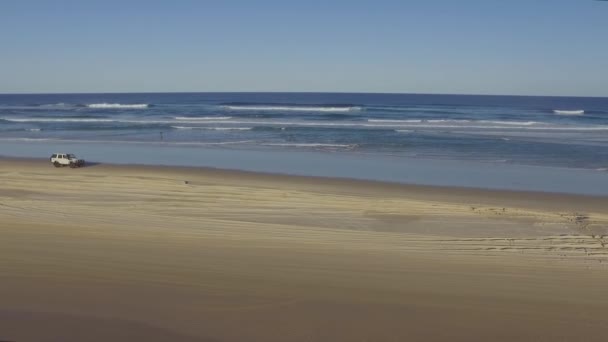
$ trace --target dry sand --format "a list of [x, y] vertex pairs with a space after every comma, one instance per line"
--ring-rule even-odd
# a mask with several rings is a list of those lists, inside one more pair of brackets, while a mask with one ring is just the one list
[[53, 168], [48, 162], [4, 159], [0, 160], [0, 340], [33, 341], [607, 341], [608, 318], [608, 198], [457, 189], [182, 168], [98, 165], [81, 169]]

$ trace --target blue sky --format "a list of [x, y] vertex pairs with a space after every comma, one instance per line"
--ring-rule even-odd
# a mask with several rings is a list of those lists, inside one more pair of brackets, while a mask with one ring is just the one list
[[608, 2], [585, 0], [540, 0], [328, 1], [85, 1], [47, 1], [7, 0], [0, 2], [0, 92], [137, 92], [160, 91], [311, 91], [549, 95], [608, 96]]

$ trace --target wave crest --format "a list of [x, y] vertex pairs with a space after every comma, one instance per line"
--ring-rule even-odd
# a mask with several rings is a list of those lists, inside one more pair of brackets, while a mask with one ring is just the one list
[[315, 106], [293, 105], [226, 105], [222, 107], [227, 110], [258, 111], [289, 111], [312, 112], [345, 112], [358, 111], [362, 109], [361, 107], [357, 106]]
[[226, 131], [235, 130], [239, 131], [250, 130], [253, 128], [251, 127], [202, 127], [182, 126], [170, 126], [175, 129], [188, 130], [211, 130]]
[[485, 120], [468, 120], [446, 119], [407, 119], [403, 120], [393, 119], [368, 119], [367, 121], [371, 123], [391, 124], [400, 124], [423, 123], [442, 123], [465, 124], [473, 123], [484, 124], [506, 125], [511, 126], [529, 126], [538, 124], [540, 122], [532, 121], [507, 121]]
[[312, 148], [310, 147], [319, 148], [324, 148], [322, 147], [329, 148], [354, 148], [358, 146], [357, 144], [338, 144], [316, 143], [264, 143], [260, 145], [266, 146], [287, 147], [295, 147]]
[[71, 118], [3, 118], [2, 120], [13, 122], [117, 122], [117, 120], [107, 119], [103, 119]]
[[151, 105], [147, 104], [131, 104], [109, 103], [96, 103], [94, 104], [88, 104], [85, 106], [89, 108], [102, 109], [144, 109], [149, 107]]
[[217, 120], [228, 120], [232, 118], [233, 117], [228, 116], [216, 117], [212, 116], [206, 117], [186, 117], [181, 116], [177, 117], [174, 117], [175, 120], [189, 120], [194, 121]]
[[559, 115], [573, 115], [571, 116], [580, 115], [584, 115], [586, 111], [582, 110], [553, 110], [554, 114]]

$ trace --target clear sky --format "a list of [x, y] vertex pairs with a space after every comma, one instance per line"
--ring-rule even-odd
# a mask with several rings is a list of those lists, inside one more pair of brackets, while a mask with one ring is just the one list
[[537, 0], [329, 1], [302, 0], [196, 1], [113, 1], [54, 1], [2, 0], [0, 4], [0, 92], [122, 92], [175, 91], [316, 91], [552, 95], [608, 96], [608, 2], [588, 0]]

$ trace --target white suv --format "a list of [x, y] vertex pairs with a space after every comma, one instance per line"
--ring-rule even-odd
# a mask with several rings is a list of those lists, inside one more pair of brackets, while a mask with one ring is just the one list
[[73, 168], [80, 167], [84, 166], [85, 160], [79, 159], [73, 154], [59, 153], [54, 153], [50, 158], [51, 163], [56, 167], [67, 166]]

